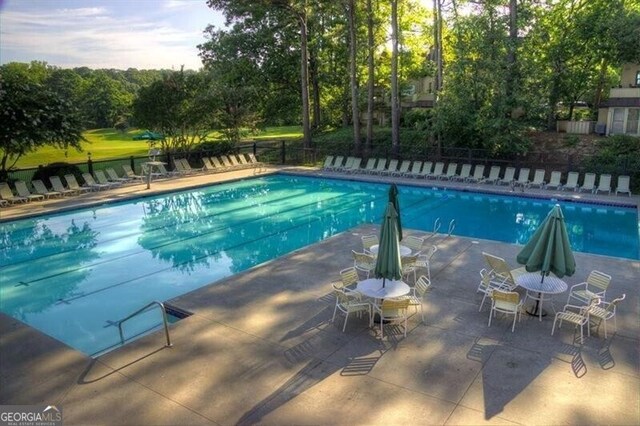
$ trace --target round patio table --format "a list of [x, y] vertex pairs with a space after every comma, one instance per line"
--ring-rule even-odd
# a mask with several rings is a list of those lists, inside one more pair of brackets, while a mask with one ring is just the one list
[[400, 280], [385, 280], [385, 284], [384, 288], [382, 287], [383, 279], [374, 278], [370, 278], [365, 280], [358, 282], [356, 290], [366, 296], [376, 299], [380, 299], [395, 298], [406, 295], [410, 292], [410, 286]]
[[[400, 254], [402, 257], [409, 256], [412, 252], [412, 250], [408, 247], [401, 245], [399, 245], [400, 250]], [[369, 250], [373, 255], [377, 255], [379, 249], [379, 245], [377, 243], [376, 245], [372, 245]]]
[[[566, 283], [553, 275], [545, 276], [543, 281], [541, 283], [542, 275], [538, 272], [526, 273], [516, 277], [515, 280], [517, 284], [527, 290], [526, 298], [530, 298], [536, 301], [535, 306], [526, 311], [529, 315], [538, 316], [541, 322], [542, 316], [546, 315], [543, 311], [542, 306], [546, 295], [560, 294], [566, 291], [568, 287]], [[551, 300], [548, 296], [546, 300]]]

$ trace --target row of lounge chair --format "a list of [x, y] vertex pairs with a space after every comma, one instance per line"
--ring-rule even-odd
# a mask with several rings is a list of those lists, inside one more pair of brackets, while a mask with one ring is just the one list
[[[462, 164], [458, 174], [458, 163], [452, 162], [447, 165], [446, 170], [444, 162], [416, 161], [405, 160], [400, 162], [394, 159], [388, 161], [384, 158], [372, 158], [368, 160], [364, 168], [361, 167], [362, 159], [357, 157], [347, 157], [346, 162], [343, 156], [327, 156], [322, 169], [329, 171], [351, 173], [359, 173], [384, 176], [417, 178], [491, 184], [498, 185], [510, 185], [515, 187], [563, 190], [584, 191], [595, 193], [603, 192], [612, 194], [611, 182], [612, 178], [610, 174], [601, 174], [596, 186], [596, 175], [592, 173], [585, 173], [582, 185], [579, 185], [579, 172], [568, 172], [565, 184], [562, 183], [562, 172], [552, 171], [548, 182], [546, 179], [546, 169], [536, 169], [532, 181], [530, 168], [520, 168], [516, 177], [516, 167], [506, 167], [502, 176], [500, 166], [492, 166], [487, 177], [485, 174], [485, 165]], [[621, 193], [631, 195], [630, 188], [630, 177], [622, 174], [618, 179], [615, 194]]]
[[[85, 184], [80, 185], [73, 174], [64, 175], [65, 185], [60, 177], [54, 176], [49, 177], [50, 187], [46, 186], [42, 180], [31, 180], [31, 190], [26, 182], [19, 180], [14, 182], [15, 194], [6, 182], [0, 183], [0, 206], [6, 206], [10, 204], [39, 201], [53, 197], [61, 197], [69, 195], [75, 195], [89, 191], [110, 189], [128, 183], [143, 181], [147, 176], [148, 170], [143, 167], [142, 174], [138, 176], [129, 165], [122, 165], [124, 175], [119, 176], [113, 168], [107, 168], [103, 170], [95, 170], [93, 174], [87, 173], [81, 174]], [[152, 173], [152, 177], [168, 177], [191, 174], [198, 172], [211, 172], [228, 171], [246, 168], [257, 167], [261, 165], [256, 158], [251, 152], [246, 158], [243, 154], [207, 158], [203, 158], [204, 167], [198, 168], [193, 168], [186, 159], [174, 159], [175, 170], [167, 171], [163, 164], [159, 163], [155, 164], [158, 170]]]

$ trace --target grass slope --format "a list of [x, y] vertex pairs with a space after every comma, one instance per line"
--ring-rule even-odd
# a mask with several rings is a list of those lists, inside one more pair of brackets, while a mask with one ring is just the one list
[[[56, 162], [65, 162], [72, 163], [85, 162], [90, 151], [92, 160], [101, 160], [134, 156], [142, 156], [148, 154], [149, 146], [149, 141], [134, 141], [133, 137], [142, 131], [138, 129], [132, 129], [124, 133], [119, 132], [114, 129], [97, 129], [85, 131], [83, 134], [87, 141], [82, 143], [82, 153], [70, 148], [68, 152], [52, 147], [44, 147], [34, 152], [21, 157], [16, 166], [20, 168], [30, 168]], [[266, 128], [257, 135], [252, 135], [250, 140], [291, 139], [298, 139], [302, 136], [301, 126], [284, 126], [278, 127]], [[209, 134], [210, 140], [221, 140], [220, 132], [213, 132]]]

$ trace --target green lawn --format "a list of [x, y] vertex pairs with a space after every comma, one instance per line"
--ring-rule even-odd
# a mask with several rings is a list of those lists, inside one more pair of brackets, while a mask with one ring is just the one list
[[[87, 160], [87, 153], [91, 152], [91, 159], [97, 160], [146, 155], [149, 149], [149, 141], [134, 141], [133, 136], [140, 133], [141, 129], [132, 129], [122, 134], [114, 129], [98, 129], [85, 131], [83, 135], [89, 141], [82, 144], [83, 151], [81, 153], [72, 148], [66, 153], [62, 150], [50, 147], [44, 147], [20, 158], [17, 164], [17, 168], [29, 168], [56, 162], [65, 162], [72, 163], [83, 162]], [[299, 139], [302, 135], [301, 127], [297, 126], [268, 127], [256, 135], [252, 135], [247, 139], [252, 140], [287, 139]], [[221, 138], [219, 132], [213, 132], [208, 135], [213, 141]]]

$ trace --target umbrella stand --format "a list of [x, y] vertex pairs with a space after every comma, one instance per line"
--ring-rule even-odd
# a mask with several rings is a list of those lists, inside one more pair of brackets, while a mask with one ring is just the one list
[[[541, 299], [542, 299], [542, 293], [538, 291], [538, 297], [536, 301], [535, 305], [532, 311], [530, 307], [530, 309], [525, 311], [528, 315], [533, 316], [539, 316], [540, 312], [539, 311], [540, 307], [539, 307]], [[541, 274], [541, 281], [539, 282], [543, 283], [544, 281], [545, 275], [543, 271]], [[542, 311], [542, 316], [547, 316], [546, 312]]]

